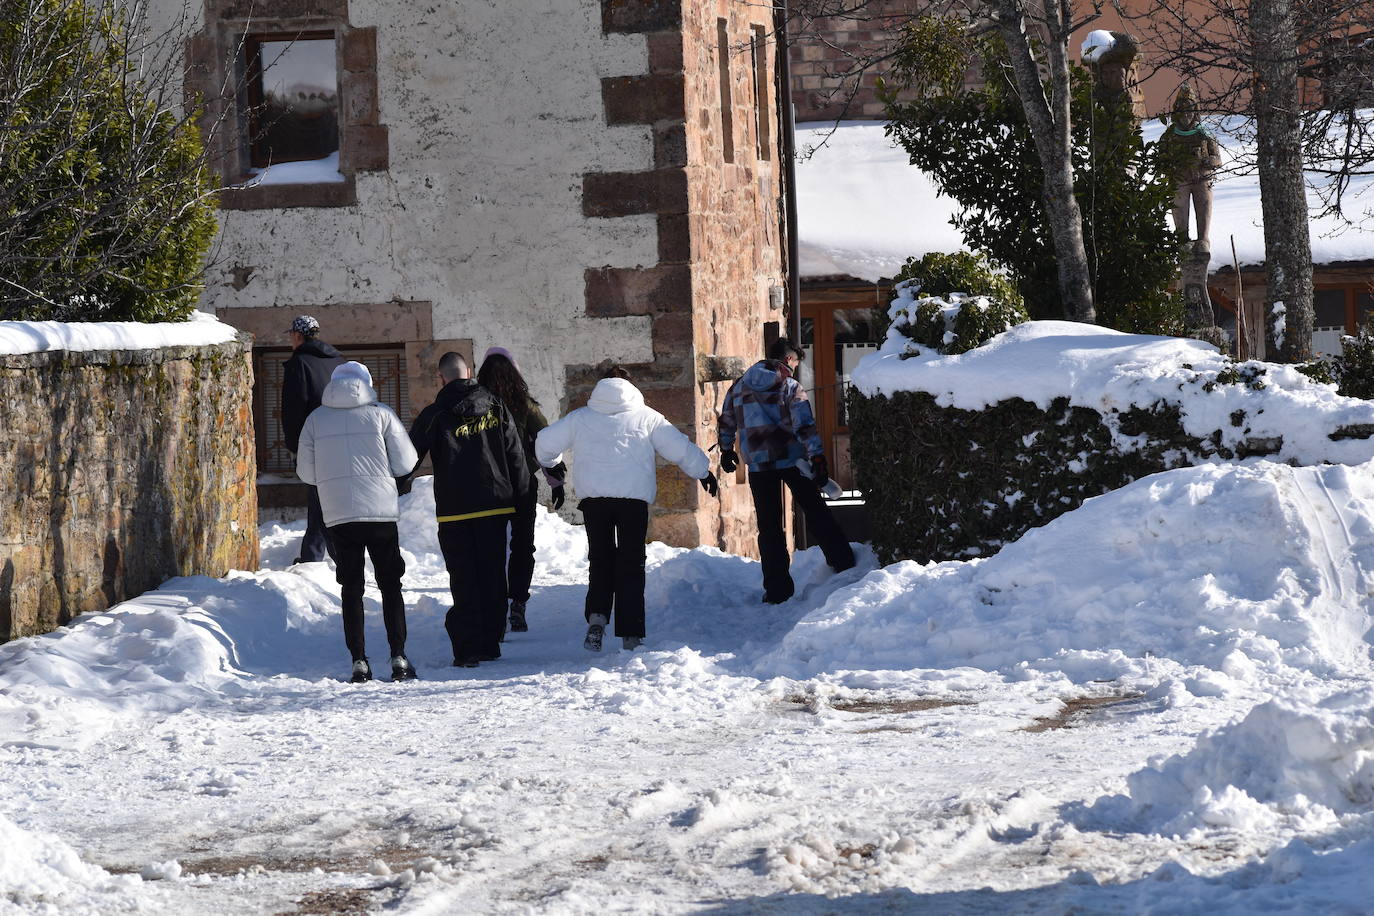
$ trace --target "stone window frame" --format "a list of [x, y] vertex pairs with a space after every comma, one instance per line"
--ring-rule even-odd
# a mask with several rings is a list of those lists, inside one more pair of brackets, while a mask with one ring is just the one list
[[[386, 171], [389, 167], [389, 129], [380, 122], [376, 28], [350, 26], [346, 0], [276, 0], [271, 18], [258, 16], [254, 0], [206, 0], [204, 28], [186, 41], [186, 94], [191, 105], [203, 105], [200, 117], [201, 130], [225, 188], [219, 194], [221, 209], [242, 210], [353, 206], [357, 203], [356, 174], [367, 171]], [[336, 43], [339, 101], [340, 169], [343, 182], [286, 184], [239, 187], [248, 175], [247, 113], [242, 107], [242, 49], [247, 38], [294, 37], [299, 35], [331, 33]]]

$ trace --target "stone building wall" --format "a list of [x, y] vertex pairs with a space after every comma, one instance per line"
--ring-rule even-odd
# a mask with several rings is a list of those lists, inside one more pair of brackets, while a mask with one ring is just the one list
[[249, 343], [245, 336], [237, 342], [213, 346], [121, 351], [53, 352], [0, 357], [0, 477], [9, 482], [0, 492], [0, 640], [49, 631], [82, 613], [100, 610], [156, 587], [170, 577], [195, 574], [221, 575], [231, 569], [256, 569], [258, 553]]
[[[628, 172], [653, 168], [653, 133], [647, 125], [607, 127], [600, 90], [602, 79], [647, 71], [647, 50], [642, 36], [602, 31], [602, 3], [580, 0], [416, 5], [405, 0], [292, 0], [251, 4], [246, 0], [195, 0], [188, 53], [190, 88], [232, 85], [232, 52], [243, 27], [261, 31], [321, 28], [338, 35], [344, 173], [349, 191], [337, 200], [304, 200], [305, 186], [280, 185], [225, 193], [215, 264], [201, 307], [235, 326], [258, 328], [263, 309], [316, 313], [325, 339], [337, 346], [407, 346], [413, 379], [433, 376], [420, 350], [398, 332], [423, 325], [438, 342], [461, 342], [479, 357], [494, 344], [514, 351], [535, 397], [552, 413], [563, 397], [565, 364], [647, 360], [653, 351], [645, 318], [592, 319], [584, 309], [584, 269], [656, 263], [658, 250], [656, 222], [652, 214], [605, 221], [584, 212], [582, 186], [587, 171]], [[160, 21], [175, 22], [183, 0], [155, 0]], [[408, 308], [402, 321], [393, 321], [399, 302]]]
[[[782, 285], [774, 73], [776, 46], [766, 37], [771, 25], [766, 8], [736, 0], [685, 0], [680, 4], [605, 0], [603, 23], [608, 32], [641, 36], [647, 50], [647, 72], [602, 80], [606, 122], [611, 129], [648, 127], [653, 139], [653, 167], [626, 173], [591, 172], [584, 178], [584, 212], [612, 222], [639, 215], [652, 216], [656, 231], [656, 258], [632, 267], [590, 268], [585, 275], [586, 314], [599, 319], [641, 316], [648, 322], [651, 354], [623, 364], [649, 403], [708, 452], [716, 439], [715, 414], [729, 381], [761, 354], [765, 321], [782, 321], [781, 309], [770, 308], [770, 290]], [[746, 554], [755, 553], [751, 504], [747, 490], [727, 480], [718, 503], [673, 466], [660, 466], [658, 501], [651, 520], [651, 538], [681, 545], [711, 544]], [[600, 364], [568, 366], [565, 408], [582, 404], [600, 374]]]

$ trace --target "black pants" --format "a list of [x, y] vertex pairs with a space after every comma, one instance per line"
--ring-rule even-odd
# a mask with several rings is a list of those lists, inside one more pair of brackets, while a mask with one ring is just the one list
[[329, 529], [325, 527], [317, 486], [307, 486], [307, 526], [303, 537], [297, 562], [315, 562], [322, 561], [328, 556], [338, 562], [328, 536]]
[[796, 467], [749, 472], [748, 479], [755, 506], [758, 528], [758, 544], [763, 574], [764, 597], [766, 601], [781, 602], [793, 596], [795, 587], [789, 571], [790, 562], [783, 524], [782, 484], [786, 484], [804, 514], [809, 534], [818, 541], [828, 564], [837, 571], [851, 568], [856, 563], [852, 550], [813, 481], [803, 476]]
[[517, 503], [515, 515], [510, 517], [509, 527], [510, 531], [508, 569], [507, 574], [508, 586], [507, 595], [513, 601], [525, 603], [529, 600], [531, 583], [535, 565], [535, 530], [536, 508], [539, 494], [537, 478], [531, 476], [530, 490], [524, 499]]
[[579, 501], [588, 540], [589, 578], [584, 615], [601, 614], [614, 619], [616, 636], [645, 637], [645, 546], [648, 524], [648, 504], [642, 500], [626, 498], [592, 497]]
[[490, 517], [440, 523], [438, 539], [449, 575], [453, 606], [447, 614], [445, 624], [456, 660], [500, 658], [499, 644], [503, 629], [506, 606], [506, 536], [509, 514]]
[[354, 660], [365, 658], [363, 595], [365, 571], [365, 551], [371, 558], [376, 580], [382, 595], [383, 616], [391, 656], [404, 655], [407, 632], [401, 581], [406, 567], [399, 548], [396, 522], [351, 522], [328, 528], [336, 562], [336, 580], [341, 585], [342, 613], [346, 644]]

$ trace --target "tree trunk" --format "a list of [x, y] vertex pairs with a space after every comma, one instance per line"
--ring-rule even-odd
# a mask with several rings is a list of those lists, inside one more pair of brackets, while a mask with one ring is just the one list
[[1264, 234], [1267, 289], [1265, 303], [1265, 340], [1270, 358], [1287, 363], [1311, 360], [1313, 320], [1312, 262], [1301, 141], [1301, 111], [1299, 105], [1298, 54], [1295, 37], [1296, 27], [1291, 0], [1254, 0], [1249, 8], [1254, 52], [1254, 108], [1256, 115], [1258, 169]]
[[[1060, 37], [1052, 34], [1046, 44], [1050, 49], [1049, 72], [1052, 97], [1047, 98], [1025, 23], [1024, 10], [1020, 0], [1002, 0], [995, 5], [998, 30], [1006, 44], [1014, 77], [1044, 174], [1043, 196], [1057, 261], [1058, 283], [1065, 316], [1073, 321], [1096, 323], [1090, 268], [1083, 234], [1081, 213], [1074, 192], [1070, 111], [1071, 98], [1069, 68]], [[1046, 6], [1052, 32], [1055, 15], [1063, 10], [1052, 0]]]

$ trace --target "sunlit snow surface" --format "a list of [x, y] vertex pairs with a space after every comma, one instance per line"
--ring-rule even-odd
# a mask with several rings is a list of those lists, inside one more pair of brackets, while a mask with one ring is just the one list
[[[49, 635], [0, 646], [0, 913], [284, 913], [316, 893], [350, 894], [371, 912], [1082, 912], [1087, 913], [1366, 912], [1374, 891], [1374, 667], [1370, 659], [1374, 580], [1374, 465], [1299, 468], [1263, 462], [1169, 471], [1091, 501], [982, 561], [877, 568], [866, 549], [856, 570], [832, 576], [815, 549], [796, 555], [797, 599], [780, 606], [761, 605], [757, 563], [715, 551], [650, 546], [647, 646], [592, 655], [581, 648], [585, 543], [581, 530], [543, 513], [529, 633], [509, 636], [501, 661], [454, 670], [442, 628], [448, 585], [435, 540], [429, 480], [402, 502], [410, 650], [422, 681], [349, 686], [333, 572], [323, 563], [288, 570], [303, 524], [262, 526], [263, 572], [183, 579]], [[369, 592], [368, 638], [377, 671], [386, 669], [377, 594]], [[1052, 728], [1063, 703], [1119, 698]]]

